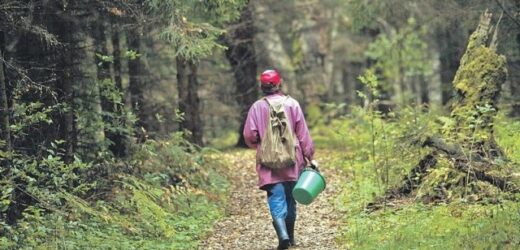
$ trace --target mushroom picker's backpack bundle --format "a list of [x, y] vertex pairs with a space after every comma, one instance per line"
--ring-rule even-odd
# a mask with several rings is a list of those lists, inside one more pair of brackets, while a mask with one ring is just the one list
[[260, 152], [258, 155], [258, 162], [263, 166], [272, 169], [278, 169], [295, 166], [296, 158], [295, 154], [296, 144], [295, 138], [284, 108], [284, 104], [290, 98], [286, 95], [283, 100], [277, 103], [272, 103], [266, 98], [262, 98], [269, 104], [269, 118], [267, 122], [266, 130], [264, 136], [261, 140]]

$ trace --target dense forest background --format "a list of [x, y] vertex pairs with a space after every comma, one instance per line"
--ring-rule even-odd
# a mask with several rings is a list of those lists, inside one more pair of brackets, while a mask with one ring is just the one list
[[[165, 212], [158, 218], [142, 216], [143, 221], [155, 218], [160, 226], [149, 225], [138, 228], [127, 215], [151, 204], [147, 201], [170, 195], [177, 201], [184, 194], [188, 201], [197, 190], [215, 190], [216, 196], [225, 196], [218, 180], [211, 179], [220, 163], [204, 154], [210, 147], [222, 149], [233, 146], [245, 146], [241, 138], [241, 125], [250, 105], [260, 97], [257, 78], [264, 69], [277, 68], [284, 78], [284, 91], [299, 100], [311, 128], [327, 127], [331, 130], [352, 129], [334, 125], [334, 120], [363, 112], [385, 119], [403, 115], [408, 110], [448, 117], [458, 96], [454, 80], [470, 38], [486, 8], [491, 14], [496, 33], [496, 51], [507, 58], [507, 79], [502, 86], [496, 108], [504, 119], [517, 120], [520, 116], [520, 2], [513, 0], [432, 0], [422, 1], [402, 0], [380, 1], [356, 0], [286, 0], [216, 0], [193, 1], [171, 0], [124, 0], [32, 1], [2, 0], [0, 7], [0, 246], [13, 247], [48, 241], [37, 237], [31, 242], [31, 235], [46, 235], [48, 229], [34, 227], [34, 221], [45, 223], [58, 220], [64, 223], [60, 232], [68, 231], [65, 221], [77, 221], [84, 213], [100, 219], [87, 226], [100, 230], [101, 221], [117, 223], [133, 234], [170, 236], [169, 231], [179, 231], [194, 221], [173, 222], [182, 220]], [[217, 209], [198, 199], [206, 213]], [[179, 201], [174, 211], [182, 211], [184, 202]], [[194, 192], [176, 190], [180, 185]], [[114, 215], [109, 211], [119, 211], [122, 215]], [[381, 181], [388, 184], [388, 174]], [[148, 207], [152, 211], [164, 208]], [[132, 201], [125, 205], [125, 197]]]

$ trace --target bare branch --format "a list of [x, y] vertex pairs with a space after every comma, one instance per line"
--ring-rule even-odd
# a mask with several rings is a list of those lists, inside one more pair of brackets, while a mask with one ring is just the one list
[[517, 26], [520, 28], [520, 20], [519, 20], [509, 13], [502, 3], [498, 0], [495, 0], [495, 1], [500, 8], [502, 9], [503, 13], [505, 13], [516, 25]]

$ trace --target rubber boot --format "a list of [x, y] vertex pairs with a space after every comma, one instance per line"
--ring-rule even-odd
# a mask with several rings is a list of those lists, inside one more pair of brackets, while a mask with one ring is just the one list
[[284, 249], [288, 249], [290, 241], [285, 222], [285, 219], [281, 218], [277, 218], [273, 220], [273, 225], [276, 231], [278, 238], [279, 241], [278, 250]]
[[295, 243], [294, 234], [295, 220], [286, 220], [286, 227], [288, 232], [289, 240], [290, 238], [289, 246], [293, 246], [297, 245]]

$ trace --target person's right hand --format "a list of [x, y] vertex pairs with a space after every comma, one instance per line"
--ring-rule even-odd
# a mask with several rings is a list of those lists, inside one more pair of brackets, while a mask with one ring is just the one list
[[311, 160], [310, 163], [310, 167], [316, 170], [318, 170], [318, 165], [319, 165], [317, 161], [315, 160]]

